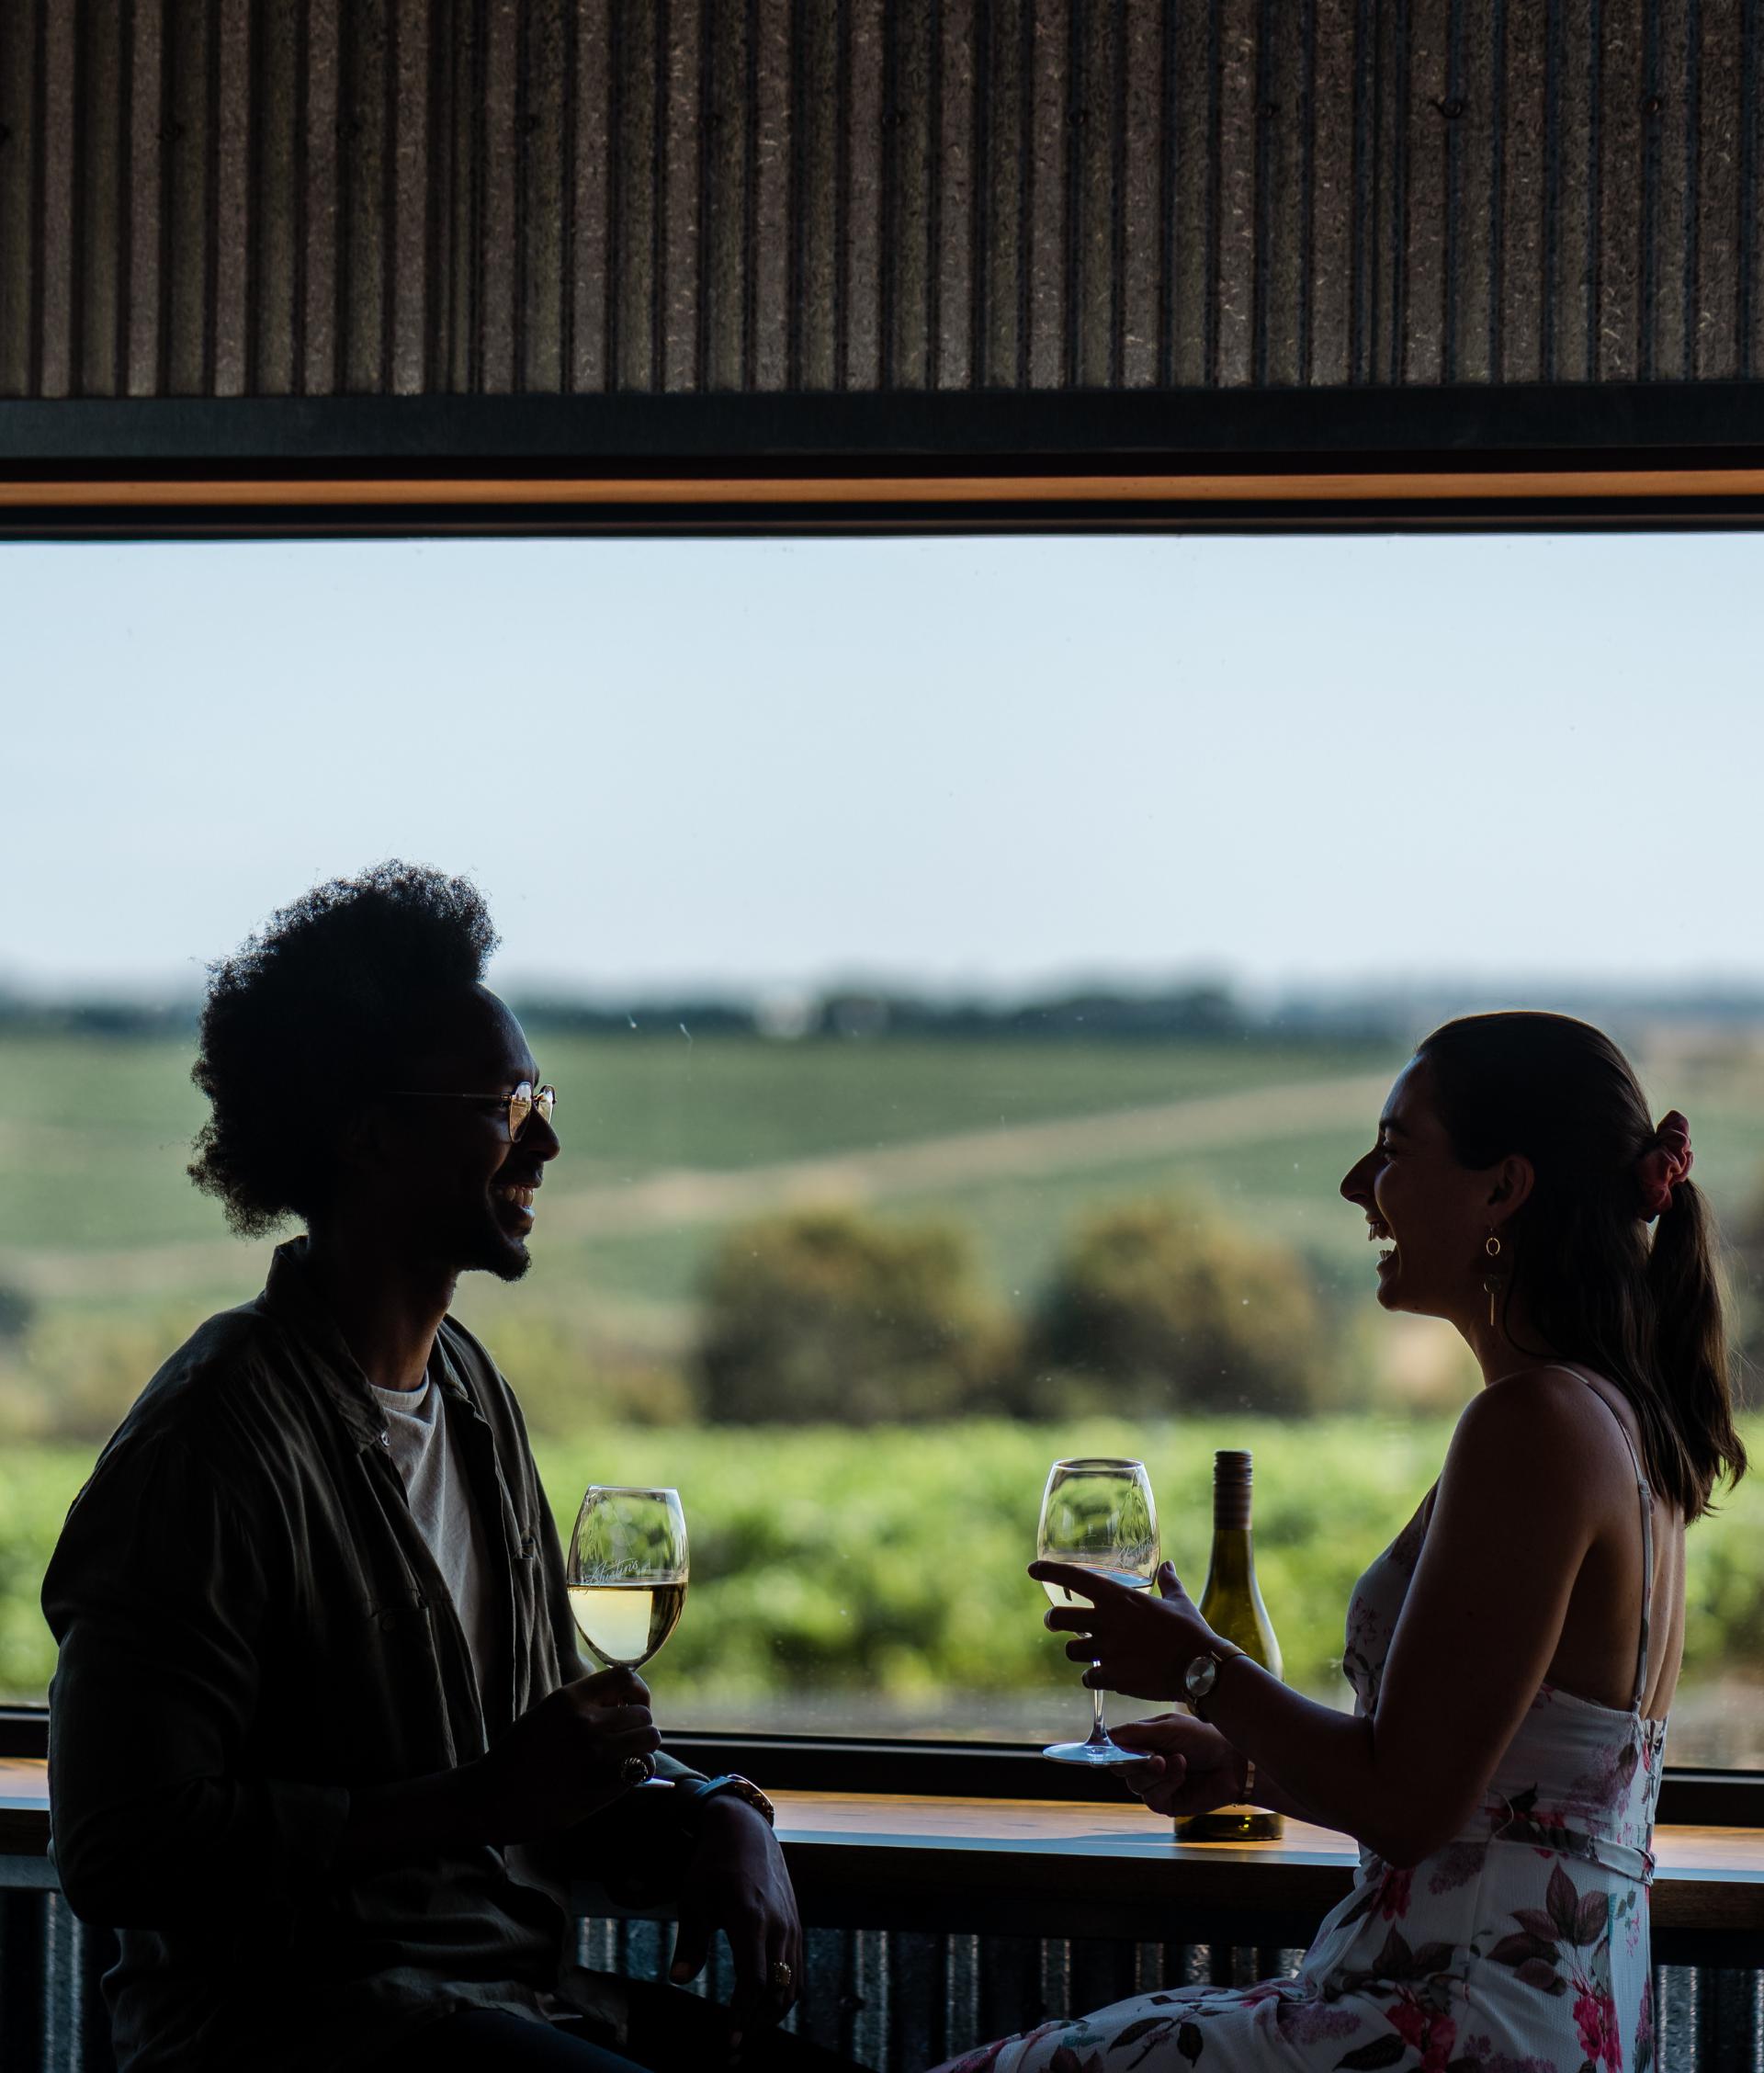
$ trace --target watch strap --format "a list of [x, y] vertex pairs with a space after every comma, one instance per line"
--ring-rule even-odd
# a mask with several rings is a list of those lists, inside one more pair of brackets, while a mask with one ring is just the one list
[[684, 1809], [695, 1820], [700, 1809], [713, 1798], [725, 1795], [737, 1797], [761, 1815], [770, 1826], [775, 1826], [775, 1807], [767, 1795], [749, 1779], [738, 1773], [726, 1773], [706, 1780], [681, 1780], [673, 1789], [684, 1795]]

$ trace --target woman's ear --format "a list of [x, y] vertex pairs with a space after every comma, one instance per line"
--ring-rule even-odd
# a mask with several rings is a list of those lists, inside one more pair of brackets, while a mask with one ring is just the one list
[[1487, 1199], [1487, 1207], [1490, 1222], [1502, 1223], [1518, 1211], [1529, 1198], [1535, 1185], [1535, 1172], [1532, 1161], [1522, 1155], [1513, 1154], [1506, 1158], [1493, 1170]]

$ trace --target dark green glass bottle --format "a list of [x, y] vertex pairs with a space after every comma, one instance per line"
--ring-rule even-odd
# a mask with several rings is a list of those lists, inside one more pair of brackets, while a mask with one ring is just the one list
[[[1251, 1529], [1252, 1457], [1249, 1450], [1219, 1450], [1215, 1456], [1213, 1541], [1208, 1572], [1199, 1611], [1215, 1634], [1237, 1646], [1276, 1679], [1282, 1676], [1282, 1655], [1256, 1580]], [[1283, 1832], [1282, 1816], [1253, 1807], [1226, 1806], [1178, 1821], [1177, 1835], [1182, 1841], [1276, 1840]]]

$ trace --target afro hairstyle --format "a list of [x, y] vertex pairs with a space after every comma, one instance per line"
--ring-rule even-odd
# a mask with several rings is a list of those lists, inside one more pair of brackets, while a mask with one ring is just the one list
[[308, 1220], [323, 1210], [335, 1176], [331, 1132], [318, 1126], [360, 1096], [364, 1064], [409, 1036], [413, 1011], [429, 996], [479, 982], [498, 939], [481, 892], [468, 879], [390, 859], [357, 875], [318, 885], [278, 912], [234, 955], [212, 964], [192, 1078], [211, 1103], [211, 1117], [197, 1136], [189, 1174], [198, 1188], [220, 1199], [229, 1225], [243, 1237], [263, 1234], [291, 1215]]

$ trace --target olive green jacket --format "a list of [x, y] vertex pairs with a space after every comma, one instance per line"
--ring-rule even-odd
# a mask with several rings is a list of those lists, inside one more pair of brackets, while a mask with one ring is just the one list
[[[51, 1694], [50, 1782], [54, 1858], [67, 1899], [82, 1920], [120, 1931], [120, 1961], [105, 1978], [121, 2071], [367, 2067], [420, 2022], [453, 2009], [492, 2006], [534, 2013], [558, 1978], [565, 1921], [557, 1905], [487, 1845], [345, 1865], [338, 1857], [354, 1788], [434, 1773], [465, 1763], [560, 1683], [581, 1673], [557, 1537], [513, 1393], [479, 1341], [449, 1317], [435, 1342], [447, 1412], [486, 1529], [504, 1634], [496, 1677], [481, 1696], [450, 1595], [414, 1524], [367, 1380], [311, 1291], [301, 1239], [277, 1248], [264, 1295], [207, 1321], [155, 1376], [107, 1446], [71, 1511], [44, 1583], [43, 1608], [61, 1649]], [[591, 1870], [611, 1888], [652, 1829], [657, 1856], [678, 1845], [669, 1823], [632, 1818], [634, 1802], [576, 1832]]]

